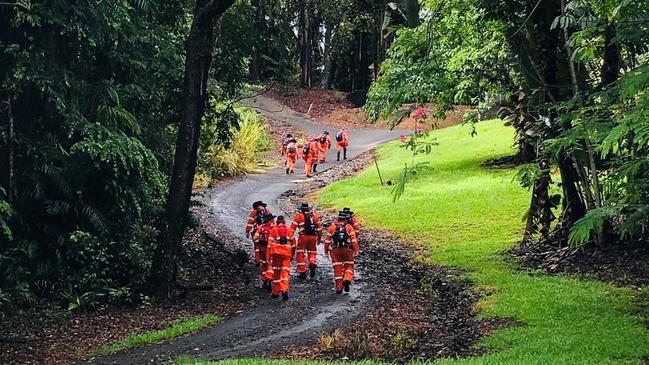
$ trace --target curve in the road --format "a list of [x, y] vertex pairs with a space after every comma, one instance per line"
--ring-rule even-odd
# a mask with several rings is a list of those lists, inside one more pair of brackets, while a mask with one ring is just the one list
[[[320, 268], [315, 280], [304, 280], [292, 279], [290, 300], [286, 302], [266, 298], [254, 309], [223, 321], [217, 325], [187, 336], [93, 360], [92, 363], [107, 364], [134, 364], [167, 362], [180, 355], [186, 355], [201, 359], [215, 359], [262, 356], [285, 346], [310, 344], [322, 333], [349, 323], [363, 313], [364, 305], [371, 291], [363, 285], [361, 272], [350, 294], [342, 296], [334, 294], [330, 263], [319, 247], [319, 258]], [[273, 169], [262, 174], [252, 175], [240, 181], [206, 192], [202, 198], [213, 212], [217, 223], [222, 227], [226, 227], [239, 237], [248, 250], [252, 249], [250, 241], [244, 237], [245, 223], [253, 201], [263, 200], [276, 215], [280, 210], [275, 202], [279, 196], [300, 181], [300, 162], [295, 175], [287, 176], [282, 168]], [[313, 136], [318, 136], [325, 128], [335, 133], [335, 129], [315, 123], [307, 116], [296, 112], [268, 97], [259, 96], [241, 101], [244, 105], [254, 108], [267, 117], [284, 122]], [[347, 152], [349, 159], [384, 142], [397, 138], [408, 131], [369, 130], [350, 130], [351, 145]], [[327, 164], [318, 166], [321, 171], [331, 167], [335, 164], [335, 148], [331, 149]], [[295, 212], [282, 212], [290, 220]], [[260, 291], [260, 295], [267, 297], [267, 293]]]

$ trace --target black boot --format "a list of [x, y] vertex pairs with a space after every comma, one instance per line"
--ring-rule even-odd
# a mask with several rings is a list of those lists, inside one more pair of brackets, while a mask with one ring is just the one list
[[315, 164], [313, 164], [313, 172], [316, 173], [317, 171], [317, 163]]
[[350, 290], [350, 286], [351, 282], [346, 280], [344, 281], [343, 282], [344, 290], [345, 292], [349, 292]]
[[344, 160], [346, 160], [347, 159], [346, 154], [347, 150], [346, 147], [343, 151]]
[[286, 174], [288, 175], [290, 172], [289, 168], [286, 169]]
[[285, 301], [289, 299], [289, 296], [287, 292], [282, 292], [282, 301], [283, 299]]
[[314, 278], [316, 274], [316, 266], [311, 265], [309, 268], [310, 272], [310, 278]]
[[301, 279], [306, 279], [307, 275], [307, 273], [306, 272], [302, 272], [298, 274], [298, 278]]
[[342, 290], [336, 290], [336, 294], [342, 294]]
[[337, 161], [340, 161], [340, 153], [338, 150], [337, 155]]

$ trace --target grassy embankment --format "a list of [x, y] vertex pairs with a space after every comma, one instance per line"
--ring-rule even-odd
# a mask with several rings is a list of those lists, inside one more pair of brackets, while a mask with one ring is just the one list
[[[380, 186], [376, 170], [371, 168], [356, 177], [329, 185], [321, 194], [321, 203], [337, 207], [350, 206], [363, 219], [365, 226], [386, 229], [430, 247], [430, 255], [424, 259], [431, 263], [466, 269], [478, 289], [488, 293], [478, 304], [480, 315], [513, 318], [521, 322], [521, 326], [497, 330], [479, 344], [494, 350], [484, 356], [464, 359], [445, 359], [438, 362], [445, 364], [641, 364], [641, 358], [649, 352], [649, 333], [643, 324], [635, 303], [635, 293], [630, 289], [617, 287], [594, 280], [560, 275], [552, 276], [516, 270], [502, 258], [501, 251], [515, 244], [521, 236], [523, 225], [521, 218], [529, 202], [530, 193], [522, 189], [513, 180], [513, 169], [489, 169], [479, 166], [483, 160], [512, 154], [512, 131], [497, 120], [477, 124], [478, 136], [471, 138], [467, 127], [458, 126], [436, 131], [430, 135], [440, 143], [429, 156], [419, 156], [418, 161], [430, 160], [432, 168], [406, 187], [406, 192], [399, 202], [392, 203], [389, 188]], [[400, 141], [380, 147], [382, 175], [395, 178], [410, 158], [409, 152], [400, 147]], [[224, 365], [252, 365], [270, 363], [265, 360], [232, 360], [220, 363]], [[195, 363], [184, 358], [181, 363]], [[292, 364], [277, 361], [275, 365]]]
[[[510, 169], [486, 169], [479, 164], [489, 158], [505, 156], [512, 153], [512, 131], [497, 120], [478, 124], [478, 137], [470, 138], [468, 128], [460, 126], [436, 131], [430, 136], [439, 142], [432, 155], [418, 158], [429, 160], [433, 168], [407, 187], [403, 198], [398, 203], [392, 203], [389, 191], [379, 185], [376, 171], [372, 168], [352, 179], [335, 183], [327, 188], [321, 195], [323, 203], [336, 206], [352, 206], [368, 226], [385, 228], [416, 240], [431, 248], [428, 262], [466, 269], [478, 287], [490, 293], [478, 304], [481, 315], [507, 317], [523, 322], [524, 326], [499, 330], [484, 340], [481, 344], [498, 350], [480, 358], [443, 361], [450, 363], [573, 364], [640, 363], [640, 358], [649, 352], [649, 335], [640, 318], [634, 315], [634, 294], [631, 289], [619, 288], [597, 281], [565, 276], [552, 276], [515, 271], [504, 261], [500, 252], [520, 240], [523, 224], [521, 218], [529, 203], [530, 193], [522, 189], [512, 179], [514, 171]], [[410, 154], [397, 143], [392, 143], [380, 148], [382, 173], [395, 177]]]
[[96, 356], [109, 354], [147, 344], [154, 343], [192, 333], [216, 323], [220, 320], [220, 317], [210, 314], [200, 316], [190, 317], [173, 322], [168, 326], [160, 330], [143, 333], [129, 336], [121, 342], [102, 347], [92, 352], [91, 356]]

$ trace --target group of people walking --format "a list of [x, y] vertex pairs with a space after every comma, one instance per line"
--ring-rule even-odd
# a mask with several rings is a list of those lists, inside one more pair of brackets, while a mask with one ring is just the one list
[[[292, 263], [295, 258], [297, 275], [299, 279], [314, 278], [318, 267], [317, 247], [322, 241], [323, 229], [320, 217], [314, 212], [307, 202], [301, 204], [290, 225], [287, 225], [285, 217], [272, 215], [266, 204], [261, 201], [256, 201], [250, 213], [246, 228], [246, 237], [251, 237], [254, 243], [255, 263], [260, 269], [260, 277], [263, 287], [271, 292], [271, 297], [277, 298], [281, 295], [283, 300], [288, 300]], [[349, 208], [344, 208], [338, 215], [337, 220], [330, 225], [324, 233], [324, 252], [332, 261], [336, 293], [349, 292], [354, 276], [354, 261], [359, 251], [357, 235], [361, 228], [357, 219]]]
[[[315, 138], [308, 138], [306, 142], [301, 143], [291, 134], [287, 134], [282, 143], [281, 153], [286, 159], [286, 174], [290, 174], [295, 172], [295, 168], [298, 158], [302, 158], [305, 163], [305, 173], [306, 177], [311, 177], [313, 173], [316, 173], [318, 164], [326, 163], [327, 152], [331, 149], [332, 143], [330, 134], [326, 129], [323, 133]], [[337, 155], [337, 161], [340, 161], [342, 155], [343, 160], [347, 160], [347, 149], [349, 145], [349, 133], [346, 128], [340, 128], [335, 136]]]

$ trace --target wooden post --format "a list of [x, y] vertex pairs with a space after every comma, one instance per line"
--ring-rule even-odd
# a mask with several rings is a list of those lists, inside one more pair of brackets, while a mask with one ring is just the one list
[[374, 160], [377, 171], [380, 181], [381, 185], [384, 185], [378, 164], [376, 157], [374, 157]]

